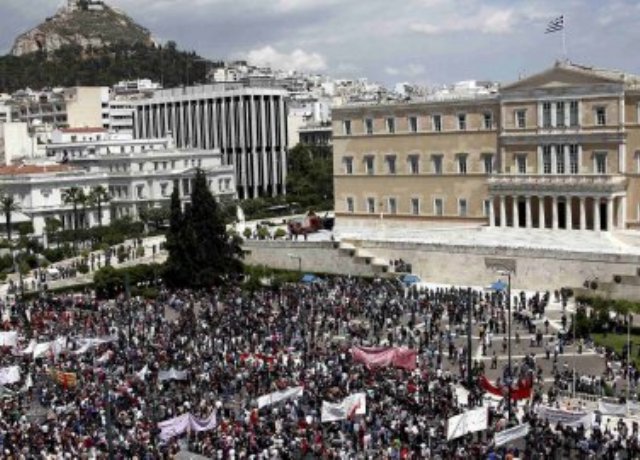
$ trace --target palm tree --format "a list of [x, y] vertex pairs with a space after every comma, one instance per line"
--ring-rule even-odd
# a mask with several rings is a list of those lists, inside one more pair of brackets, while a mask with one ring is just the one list
[[11, 221], [12, 213], [19, 210], [19, 207], [12, 195], [4, 194], [0, 199], [0, 204], [2, 207], [2, 212], [4, 213], [6, 226], [7, 230], [7, 238], [10, 245], [12, 237], [12, 232]]
[[100, 185], [93, 188], [89, 195], [89, 199], [92, 206], [95, 205], [98, 210], [98, 219], [99, 227], [102, 227], [102, 204], [107, 202], [111, 199], [107, 191], [104, 187]]
[[77, 239], [78, 217], [78, 205], [84, 195], [84, 193], [81, 188], [75, 186], [68, 189], [62, 191], [62, 199], [65, 204], [73, 204], [73, 212], [74, 234], [74, 250], [77, 250]]

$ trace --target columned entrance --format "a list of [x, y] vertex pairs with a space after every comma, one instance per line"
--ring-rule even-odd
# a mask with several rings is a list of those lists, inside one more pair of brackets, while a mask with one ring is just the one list
[[624, 228], [624, 218], [626, 210], [626, 195], [595, 196], [560, 194], [537, 195], [531, 194], [496, 194], [490, 198], [489, 225], [493, 226], [563, 230], [613, 231], [617, 228]]

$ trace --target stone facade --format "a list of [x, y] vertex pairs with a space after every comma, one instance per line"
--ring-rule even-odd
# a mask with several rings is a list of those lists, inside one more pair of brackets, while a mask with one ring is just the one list
[[335, 109], [333, 113], [335, 208], [338, 221], [370, 217], [417, 222], [438, 223], [442, 222], [509, 227], [607, 231], [640, 227], [640, 78], [618, 72], [598, 70], [567, 63], [557, 63], [553, 68], [500, 89], [498, 93], [455, 99], [384, 105], [353, 105]]

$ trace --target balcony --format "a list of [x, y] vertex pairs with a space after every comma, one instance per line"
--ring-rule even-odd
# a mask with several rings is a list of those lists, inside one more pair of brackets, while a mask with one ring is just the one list
[[538, 193], [552, 193], [577, 194], [584, 193], [609, 194], [627, 192], [627, 181], [625, 177], [618, 175], [498, 175], [488, 178], [489, 193], [520, 193], [525, 194], [533, 192]]

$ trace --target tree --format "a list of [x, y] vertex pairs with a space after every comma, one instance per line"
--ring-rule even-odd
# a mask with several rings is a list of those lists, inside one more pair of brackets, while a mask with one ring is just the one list
[[84, 198], [84, 192], [79, 188], [74, 186], [68, 189], [62, 191], [62, 199], [65, 204], [72, 204], [73, 208], [73, 215], [74, 233], [73, 231], [74, 239], [73, 237], [74, 250], [77, 250], [77, 241], [78, 219], [78, 206]]
[[20, 210], [12, 195], [4, 194], [0, 200], [2, 207], [2, 211], [4, 214], [7, 233], [7, 238], [10, 245], [12, 237], [12, 232], [11, 221], [12, 213]]
[[111, 199], [107, 191], [104, 187], [100, 185], [93, 188], [89, 195], [89, 200], [92, 206], [96, 206], [98, 211], [98, 226], [102, 228], [102, 205], [107, 202]]
[[167, 234], [167, 246], [169, 257], [167, 264], [168, 280], [178, 287], [206, 288], [225, 282], [227, 278], [242, 271], [241, 251], [236, 239], [229, 236], [218, 204], [208, 188], [204, 171], [198, 170], [195, 176], [190, 206], [182, 213], [176, 189], [172, 196], [171, 205], [170, 228]]

